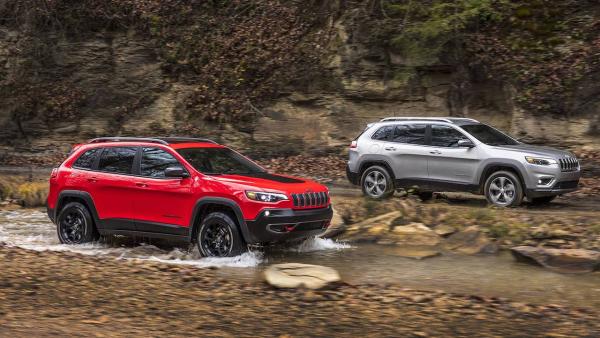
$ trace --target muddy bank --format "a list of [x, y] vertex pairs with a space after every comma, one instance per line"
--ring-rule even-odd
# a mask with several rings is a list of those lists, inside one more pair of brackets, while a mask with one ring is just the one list
[[6, 336], [129, 336], [135, 334], [187, 336], [194, 335], [235, 336], [333, 336], [351, 336], [368, 332], [373, 336], [470, 336], [476, 331], [480, 337], [541, 335], [566, 336], [594, 336], [600, 332], [595, 310], [581, 310], [552, 305], [530, 305], [497, 298], [489, 298], [405, 289], [398, 285], [347, 285], [329, 291], [276, 290], [259, 282], [236, 282], [220, 278], [215, 270], [189, 268], [148, 262], [138, 263], [82, 256], [74, 253], [38, 252], [15, 248], [1, 247], [0, 252], [0, 326]]

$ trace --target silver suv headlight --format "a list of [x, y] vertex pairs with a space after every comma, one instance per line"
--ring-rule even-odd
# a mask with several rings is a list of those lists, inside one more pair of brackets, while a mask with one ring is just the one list
[[245, 191], [246, 195], [249, 199], [262, 202], [270, 202], [272, 203], [285, 200], [288, 200], [288, 198], [285, 194], [277, 193], [262, 192], [252, 191]]
[[548, 158], [535, 157], [529, 156], [525, 156], [526, 161], [531, 164], [538, 165], [547, 166], [555, 164], [559, 163], [556, 160]]

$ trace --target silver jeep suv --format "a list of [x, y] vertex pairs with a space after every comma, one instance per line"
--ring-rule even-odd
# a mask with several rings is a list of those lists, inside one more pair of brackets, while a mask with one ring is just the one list
[[484, 194], [490, 203], [504, 207], [519, 205], [526, 198], [533, 203], [548, 203], [556, 196], [577, 190], [580, 174], [579, 162], [572, 153], [551, 148], [524, 144], [496, 129], [469, 118], [451, 118], [391, 117], [371, 124], [351, 143], [348, 164], [346, 169], [348, 178], [353, 184], [360, 185], [366, 196], [376, 199], [388, 198], [397, 189], [417, 186], [422, 199], [430, 199], [434, 191], [465, 191]]

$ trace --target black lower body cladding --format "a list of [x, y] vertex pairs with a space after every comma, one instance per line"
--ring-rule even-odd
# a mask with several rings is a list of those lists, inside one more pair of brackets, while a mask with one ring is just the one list
[[350, 171], [348, 164], [346, 167], [346, 175], [350, 183], [354, 184], [355, 185], [359, 185], [360, 183], [360, 178], [359, 173], [355, 173]]

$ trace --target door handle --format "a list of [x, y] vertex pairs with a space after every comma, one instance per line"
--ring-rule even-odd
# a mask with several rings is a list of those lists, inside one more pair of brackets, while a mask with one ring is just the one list
[[146, 183], [140, 182], [136, 182], [135, 185], [139, 187], [147, 187], [148, 185]]
[[397, 149], [394, 147], [385, 147], [384, 149], [388, 151], [394, 151]]
[[433, 150], [435, 151], [430, 151], [430, 154], [441, 154], [441, 151], [437, 150]]
[[86, 180], [89, 180], [87, 181], [91, 183], [95, 183], [97, 182], [97, 178], [95, 177], [91, 177]]

